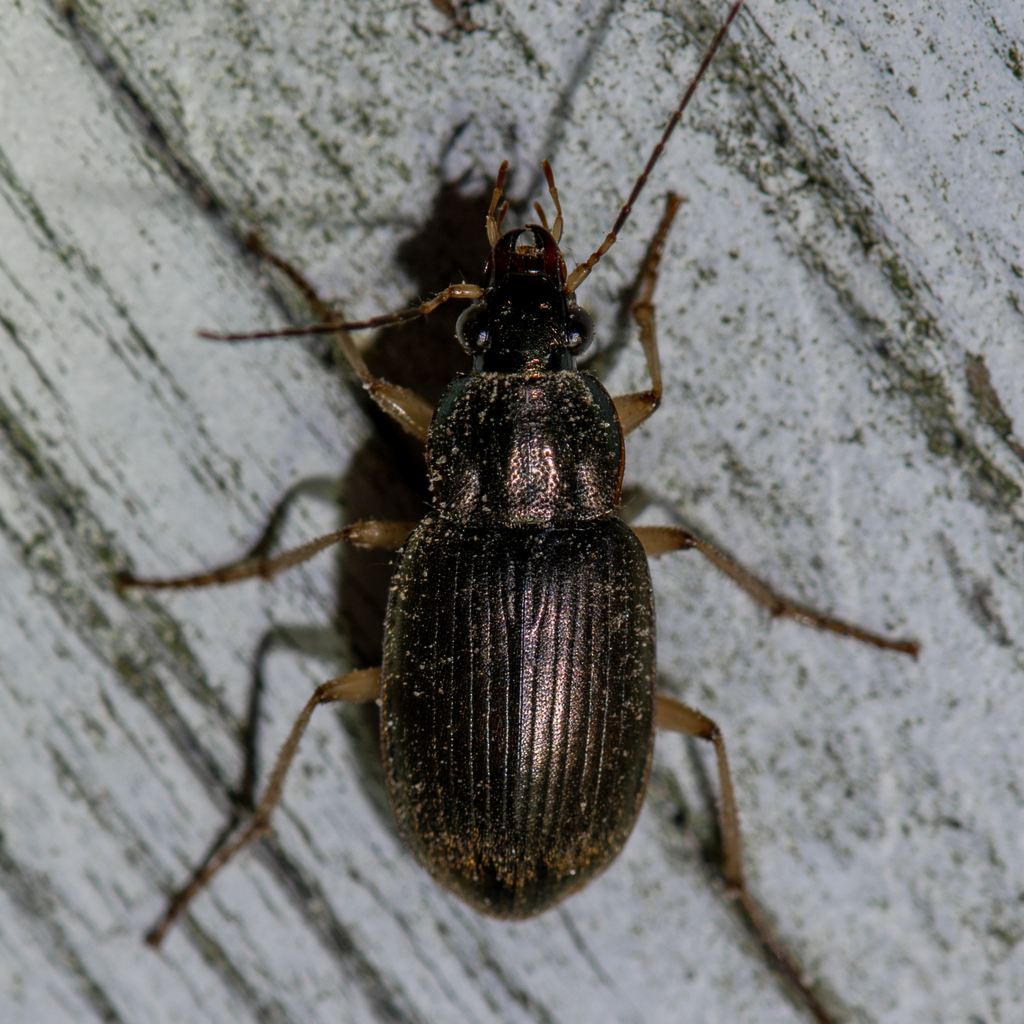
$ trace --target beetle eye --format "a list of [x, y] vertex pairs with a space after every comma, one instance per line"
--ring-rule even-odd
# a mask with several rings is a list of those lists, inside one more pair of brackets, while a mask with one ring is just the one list
[[594, 322], [591, 316], [581, 307], [572, 304], [569, 309], [568, 314], [566, 336], [566, 345], [574, 357], [582, 354], [589, 346], [593, 338], [594, 330]]
[[490, 335], [483, 302], [476, 302], [463, 310], [457, 321], [456, 328], [457, 339], [466, 352], [473, 356], [483, 354], [490, 346]]

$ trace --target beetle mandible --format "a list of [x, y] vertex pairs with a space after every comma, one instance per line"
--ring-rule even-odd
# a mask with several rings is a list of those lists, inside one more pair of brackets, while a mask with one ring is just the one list
[[[725, 887], [741, 902], [754, 930], [817, 1020], [831, 1020], [773, 935], [744, 883], [739, 825], [722, 733], [703, 713], [655, 692], [654, 611], [647, 557], [694, 547], [770, 612], [916, 657], [916, 641], [891, 640], [786, 600], [707, 542], [678, 527], [628, 527], [618, 516], [625, 436], [656, 411], [662, 392], [653, 301], [662, 247], [681, 200], [672, 194], [641, 269], [639, 298], [633, 306], [652, 384], [646, 391], [612, 398], [596, 378], [575, 365], [594, 335], [590, 316], [576, 303], [575, 292], [615, 240], [743, 1], [736, 0], [603, 243], [570, 273], [559, 249], [564, 219], [550, 166], [543, 164], [556, 216], [550, 225], [538, 204], [539, 223], [501, 233], [508, 204], [501, 205], [507, 163], [500, 169], [485, 227], [491, 248], [482, 285], [455, 284], [416, 308], [355, 323], [341, 323], [286, 263], [263, 253], [301, 286], [326, 323], [308, 329], [206, 337], [233, 340], [332, 333], [372, 398], [410, 433], [426, 442], [433, 508], [421, 523], [358, 523], [278, 556], [236, 563], [214, 572], [168, 580], [146, 580], [122, 573], [120, 585], [154, 589], [192, 587], [276, 574], [339, 542], [401, 551], [389, 595], [383, 667], [352, 672], [321, 685], [305, 706], [280, 752], [262, 799], [247, 827], [194, 875], [148, 938], [155, 946], [195, 893], [248, 842], [266, 832], [303, 733], [320, 703], [381, 699], [382, 754], [389, 795], [403, 839], [434, 879], [482, 913], [509, 919], [532, 917], [555, 905], [604, 870], [622, 849], [640, 810], [650, 769], [655, 725], [712, 742], [718, 765]], [[471, 300], [458, 320], [458, 340], [474, 360], [472, 373], [453, 380], [435, 411], [411, 392], [371, 375], [347, 333], [421, 318], [451, 299]]]

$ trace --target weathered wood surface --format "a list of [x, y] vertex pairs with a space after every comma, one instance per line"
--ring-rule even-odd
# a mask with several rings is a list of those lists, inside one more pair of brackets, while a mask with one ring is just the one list
[[[196, 340], [194, 330], [279, 324], [284, 314], [238, 240], [254, 227], [356, 316], [396, 308], [430, 287], [431, 236], [465, 245], [460, 217], [504, 157], [514, 164], [513, 195], [537, 196], [539, 159], [551, 157], [567, 209], [567, 244], [582, 259], [602, 236], [724, 6], [690, 3], [476, 4], [477, 32], [457, 32], [428, 2], [73, 2], [67, 11], [28, 0], [0, 5], [0, 580], [0, 1017], [4, 1022], [167, 1021], [781, 1022], [803, 1020], [715, 885], [701, 852], [709, 811], [692, 758], [678, 737], [661, 740], [650, 800], [621, 861], [562, 910], [514, 927], [482, 919], [435, 889], [397, 842], [360, 715], [319, 713], [277, 819], [278, 835], [225, 871], [156, 954], [141, 939], [223, 822], [242, 772], [242, 739], [256, 667], [264, 677], [260, 750], [264, 763], [313, 685], [374, 646], [373, 610], [359, 612], [359, 575], [343, 594], [350, 631], [332, 642], [320, 635], [336, 612], [336, 563], [327, 557], [275, 584], [157, 597], [115, 594], [114, 569], [166, 575], [216, 563], [247, 548], [291, 485], [329, 494], [341, 478], [342, 508], [302, 497], [288, 521], [286, 541], [307, 537], [372, 507], [374, 430], [345, 383], [302, 343], [223, 348]], [[642, 383], [642, 355], [616, 309], [670, 186], [690, 196], [668, 246], [658, 297], [667, 404], [628, 444], [628, 480], [651, 499], [641, 519], [699, 529], [786, 592], [861, 623], [923, 641], [919, 663], [768, 619], [691, 553], [656, 565], [662, 683], [718, 719], [730, 745], [753, 885], [837, 1021], [993, 1023], [1020, 1020], [1024, 1001], [1022, 594], [1024, 379], [1024, 22], [1018, 2], [751, 2], [618, 246], [580, 293], [598, 318], [613, 389]], [[301, 655], [264, 642], [287, 628]], [[473, 280], [477, 255], [448, 257]]]

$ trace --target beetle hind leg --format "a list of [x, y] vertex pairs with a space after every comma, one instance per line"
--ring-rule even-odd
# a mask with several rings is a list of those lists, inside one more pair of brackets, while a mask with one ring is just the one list
[[794, 960], [773, 933], [763, 910], [746, 888], [742, 863], [742, 842], [738, 816], [724, 740], [717, 724], [702, 713], [677, 700], [659, 694], [657, 698], [657, 727], [702, 739], [714, 746], [719, 778], [719, 816], [724, 858], [722, 873], [727, 892], [736, 898], [746, 915], [750, 928], [767, 953], [771, 961], [784, 977], [819, 1024], [836, 1024], [834, 1020], [805, 982]]
[[270, 816], [280, 800], [287, 775], [314, 710], [322, 704], [340, 702], [364, 702], [377, 699], [380, 693], [381, 668], [354, 671], [321, 684], [300, 713], [278, 754], [265, 791], [248, 825], [233, 839], [223, 844], [197, 869], [188, 883], [173, 897], [163, 918], [146, 936], [147, 944], [159, 947], [168, 929], [211, 878], [253, 840], [271, 833]]

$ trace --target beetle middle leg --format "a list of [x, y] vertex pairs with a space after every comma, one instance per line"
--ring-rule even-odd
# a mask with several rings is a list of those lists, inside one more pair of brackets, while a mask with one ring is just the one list
[[[145, 937], [151, 946], [159, 946], [168, 929], [211, 878], [253, 840], [272, 832], [269, 820], [282, 795], [285, 780], [313, 711], [321, 704], [343, 702], [360, 703], [378, 699], [380, 692], [381, 669], [377, 668], [357, 670], [327, 681], [318, 687], [299, 715], [278, 754], [265, 791], [246, 827], [232, 839], [221, 846], [196, 870], [187, 884], [173, 897], [163, 918]], [[259, 553], [263, 538], [249, 555], [209, 572], [167, 579], [142, 579], [123, 572], [117, 578], [118, 586], [146, 589], [188, 589], [231, 583], [254, 577], [266, 579], [306, 561], [332, 545], [344, 541], [358, 547], [393, 550], [403, 545], [416, 524], [404, 522], [364, 521], [325, 535], [274, 557]]]
[[[779, 594], [730, 557], [707, 542], [683, 529], [672, 527], [635, 527], [635, 531], [649, 558], [677, 550], [696, 549], [775, 617], [786, 617], [816, 628], [848, 636], [880, 648], [894, 650], [917, 657], [920, 644], [910, 639], [892, 640], [845, 621], [818, 613]], [[645, 391], [616, 396], [613, 400], [622, 425], [623, 434], [627, 434], [651, 416], [660, 403], [662, 391], [660, 364], [656, 335], [653, 299], [664, 242], [683, 197], [669, 192], [661, 222], [649, 246], [637, 278], [638, 296], [630, 308], [639, 327], [652, 387]]]
[[916, 659], [920, 648], [918, 641], [907, 639], [889, 639], [856, 625], [825, 615], [780, 595], [743, 566], [709, 543], [689, 532], [677, 527], [633, 527], [647, 555], [652, 557], [678, 550], [695, 549], [746, 592], [775, 618], [780, 617], [790, 618], [805, 625], [847, 636], [880, 648], [908, 654]]
[[364, 521], [321, 536], [271, 558], [259, 550], [260, 544], [241, 558], [204, 573], [160, 579], [139, 578], [127, 572], [120, 572], [116, 578], [117, 588], [164, 589], [194, 589], [214, 585], [223, 585], [257, 577], [266, 580], [307, 561], [327, 548], [344, 541], [357, 547], [396, 550], [401, 547], [417, 524], [409, 522], [381, 521]]

